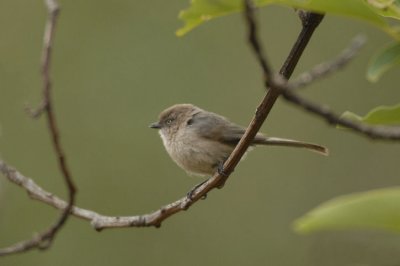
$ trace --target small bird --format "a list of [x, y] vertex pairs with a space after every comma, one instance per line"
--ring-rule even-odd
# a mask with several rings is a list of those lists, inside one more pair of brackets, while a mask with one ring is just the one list
[[[159, 117], [159, 121], [150, 125], [150, 128], [158, 129], [164, 145], [171, 158], [182, 168], [188, 173], [202, 176], [214, 174], [229, 156], [243, 135], [246, 129], [231, 122], [224, 117], [214, 113], [206, 111], [198, 107], [191, 104], [176, 104], [162, 111]], [[272, 145], [304, 148], [324, 155], [328, 155], [328, 149], [320, 145], [295, 140], [272, 137], [268, 137], [258, 132], [251, 145]]]

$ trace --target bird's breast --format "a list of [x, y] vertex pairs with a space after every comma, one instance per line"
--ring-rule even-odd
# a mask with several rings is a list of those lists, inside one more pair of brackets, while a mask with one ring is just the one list
[[232, 151], [232, 147], [220, 143], [216, 141], [198, 137], [176, 136], [176, 139], [168, 139], [162, 136], [164, 145], [171, 158], [182, 168], [189, 173], [200, 175], [211, 175], [215, 172], [218, 165], [226, 159]]

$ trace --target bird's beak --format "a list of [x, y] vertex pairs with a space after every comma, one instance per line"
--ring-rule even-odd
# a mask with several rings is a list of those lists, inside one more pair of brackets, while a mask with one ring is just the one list
[[149, 125], [150, 128], [159, 129], [161, 128], [161, 125], [157, 122], [153, 123]]

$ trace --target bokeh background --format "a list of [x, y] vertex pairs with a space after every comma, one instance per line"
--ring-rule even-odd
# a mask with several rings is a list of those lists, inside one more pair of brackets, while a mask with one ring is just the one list
[[[223, 114], [239, 124], [247, 125], [264, 93], [261, 72], [245, 40], [245, 29], [242, 16], [238, 14], [218, 19], [204, 25], [179, 39], [173, 33], [183, 23], [177, 19], [178, 11], [188, 6], [188, 1], [152, 1], [102, 0], [68, 1], [62, 0], [62, 11], [57, 29], [52, 70], [55, 108], [63, 144], [74, 179], [79, 189], [77, 205], [108, 215], [132, 215], [146, 213], [179, 198], [202, 179], [189, 177], [168, 158], [157, 133], [147, 126], [156, 120], [159, 112], [172, 104], [189, 102], [209, 110]], [[398, 185], [400, 145], [392, 142], [372, 141], [345, 130], [338, 130], [280, 100], [261, 130], [271, 135], [313, 141], [330, 147], [331, 155], [327, 158], [301, 150], [285, 148], [256, 148], [238, 167], [223, 189], [209, 194], [208, 199], [167, 220], [160, 229], [140, 228], [106, 230], [100, 233], [92, 229], [88, 222], [72, 217], [60, 233], [51, 249], [45, 252], [33, 251], [0, 259], [1, 266], [50, 265], [295, 265], [380, 265], [391, 266], [400, 265], [400, 235], [377, 231], [351, 231], [323, 232], [306, 236], [296, 234], [292, 229], [292, 221], [320, 203], [338, 195], [371, 189]], [[48, 190], [65, 197], [65, 191], [52, 149], [44, 118], [33, 120], [22, 111], [25, 105], [37, 106], [41, 96], [41, 82], [39, 65], [46, 11], [42, 1], [0, 0], [0, 156]], [[364, 33], [370, 40], [359, 56], [345, 69], [305, 89], [303, 95], [329, 105], [339, 112], [349, 110], [363, 114], [378, 104], [397, 104], [400, 98], [398, 70], [390, 71], [379, 83], [371, 84], [365, 80], [366, 66], [371, 55], [390, 39], [386, 35], [364, 23], [339, 17], [327, 16], [311, 41], [295, 73], [299, 73], [338, 54], [355, 34]], [[0, 177], [0, 247], [29, 237], [52, 224], [59, 212], [43, 204], [30, 200], [23, 190]], [[259, 19], [264, 46], [273, 65], [278, 69], [286, 56], [300, 28], [298, 19], [291, 9], [274, 6], [260, 10]]]

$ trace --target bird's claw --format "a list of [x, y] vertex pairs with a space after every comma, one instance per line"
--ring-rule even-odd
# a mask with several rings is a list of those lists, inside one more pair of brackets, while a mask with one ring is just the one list
[[[208, 179], [206, 180], [205, 180], [202, 182], [194, 186], [187, 194], [187, 198], [191, 200], [193, 199], [194, 192], [205, 183], [209, 180]], [[202, 197], [202, 199], [205, 199], [207, 196], [207, 194], [204, 194]]]

